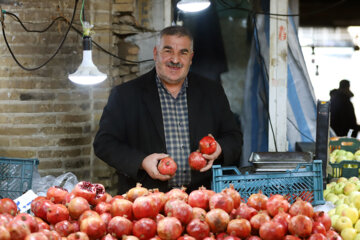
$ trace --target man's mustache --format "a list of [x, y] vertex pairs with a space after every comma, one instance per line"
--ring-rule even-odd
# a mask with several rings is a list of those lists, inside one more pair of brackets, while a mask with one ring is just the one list
[[179, 68], [183, 67], [183, 64], [179, 63], [168, 62], [167, 65], [169, 67], [175, 67]]

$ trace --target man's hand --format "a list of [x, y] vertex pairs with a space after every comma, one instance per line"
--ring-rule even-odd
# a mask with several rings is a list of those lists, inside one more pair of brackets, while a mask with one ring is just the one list
[[146, 156], [142, 162], [142, 167], [148, 174], [151, 178], [156, 179], [163, 181], [166, 181], [172, 178], [173, 176], [168, 175], [164, 175], [160, 174], [157, 167], [158, 163], [159, 160], [161, 159], [169, 156], [168, 154], [158, 153], [154, 153], [150, 155]]
[[212, 155], [203, 154], [203, 157], [208, 160], [208, 162], [206, 166], [204, 168], [200, 169], [200, 172], [204, 172], [210, 169], [212, 166], [214, 162], [220, 155], [222, 151], [222, 149], [219, 143], [217, 141], [216, 144], [217, 142], [217, 147], [214, 153], [210, 154]]

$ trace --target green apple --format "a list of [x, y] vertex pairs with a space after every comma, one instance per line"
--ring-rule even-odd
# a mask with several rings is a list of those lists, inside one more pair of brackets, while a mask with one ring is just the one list
[[338, 178], [339, 179], [335, 182], [337, 183], [346, 182], [348, 181], [347, 178], [343, 177], [342, 177]]
[[354, 154], [354, 156], [360, 156], [360, 149], [358, 149]]
[[351, 193], [350, 198], [351, 203], [353, 203], [356, 208], [360, 209], [360, 192], [354, 191], [356, 192]]
[[339, 205], [335, 207], [336, 211], [336, 214], [341, 216], [343, 209], [350, 207], [346, 204], [344, 202], [343, 204], [339, 204]]
[[357, 234], [354, 239], [355, 240], [360, 240], [360, 233], [357, 233]]
[[349, 195], [356, 190], [356, 186], [355, 183], [348, 181], [349, 182], [345, 183], [345, 187], [344, 185], [343, 191], [345, 195]]
[[360, 161], [360, 155], [355, 155], [354, 158], [354, 160], [359, 161]]
[[335, 183], [337, 182], [331, 182], [327, 184], [326, 185], [326, 189], [330, 189], [337, 184]]
[[343, 229], [348, 228], [352, 228], [353, 225], [351, 219], [345, 216], [339, 216], [336, 220], [335, 225], [334, 227], [337, 232], [341, 232]]
[[359, 178], [355, 176], [351, 177], [347, 180], [350, 182], [352, 182], [356, 184], [358, 181], [359, 183]]
[[326, 195], [332, 192], [331, 191], [330, 189], [325, 189], [324, 191], [323, 189], [323, 195], [325, 199], [326, 197]]
[[337, 219], [341, 216], [339, 215], [335, 214], [330, 217], [331, 219], [331, 224], [334, 229], [335, 227], [335, 226]]
[[334, 205], [335, 203], [339, 198], [336, 194], [332, 193], [329, 193], [326, 197], [326, 201], [329, 201], [332, 202]]
[[334, 193], [338, 195], [343, 193], [343, 190], [345, 186], [345, 182], [339, 182], [334, 188]]
[[345, 198], [340, 198], [334, 203], [335, 207], [336, 207], [340, 205], [346, 204], [347, 205], [349, 204], [345, 203]]
[[355, 223], [354, 228], [358, 233], [360, 233], [360, 220], [359, 220]]
[[347, 160], [354, 160], [354, 154], [352, 152], [348, 151], [347, 150], [345, 157], [346, 155]]
[[347, 207], [343, 209], [340, 215], [343, 216], [345, 216], [349, 218], [352, 222], [352, 224], [355, 224], [359, 218], [359, 214], [357, 209], [352, 207]]
[[355, 229], [351, 227], [347, 228], [346, 228], [341, 231], [341, 236], [343, 239], [344, 240], [352, 240], [356, 237], [357, 233]]

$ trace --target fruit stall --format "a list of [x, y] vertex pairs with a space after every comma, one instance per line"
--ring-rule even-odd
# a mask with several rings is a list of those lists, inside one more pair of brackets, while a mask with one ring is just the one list
[[[241, 168], [216, 165], [212, 168], [213, 176], [211, 189], [201, 188], [187, 193], [185, 188], [175, 188], [167, 192], [145, 188], [139, 183], [122, 195], [110, 195], [102, 184], [83, 181], [78, 182], [70, 189], [55, 185], [48, 188], [43, 196], [33, 195], [26, 208], [21, 208], [19, 202], [21, 192], [31, 189], [31, 180], [32, 174], [38, 163], [35, 159], [3, 159], [0, 165], [3, 181], [5, 176], [12, 178], [5, 191], [2, 183], [0, 206], [0, 240], [17, 239], [104, 239], [157, 239], [161, 240], [174, 239], [188, 240], [199, 239], [233, 240], [244, 239], [250, 240], [295, 239], [360, 239], [360, 225], [359, 215], [360, 203], [360, 187], [359, 172], [352, 176], [346, 174], [344, 169], [355, 168], [359, 154], [359, 142], [355, 139], [331, 139], [329, 147], [330, 155], [330, 166], [339, 167], [335, 164], [346, 162], [336, 173], [330, 171], [330, 181], [323, 190], [322, 173], [322, 161], [310, 159], [307, 153], [287, 153], [285, 157], [278, 155], [278, 162], [272, 162], [274, 154], [264, 153], [254, 153], [250, 159], [256, 168], [245, 172]], [[196, 168], [202, 161], [193, 156], [191, 160]], [[164, 166], [173, 166], [165, 163], [173, 159], [165, 158]], [[164, 167], [164, 171], [170, 170]]]

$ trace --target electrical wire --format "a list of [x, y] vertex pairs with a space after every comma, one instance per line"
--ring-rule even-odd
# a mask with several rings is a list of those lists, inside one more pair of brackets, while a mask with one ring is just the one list
[[[38, 66], [32, 68], [26, 67], [20, 63], [14, 54], [7, 40], [5, 32], [5, 26], [4, 22], [3, 15], [2, 15], [2, 19], [1, 21], [3, 37], [7, 47], [11, 55], [17, 64], [23, 69], [27, 71], [33, 71], [37, 70], [41, 68], [51, 61], [57, 54], [60, 50], [64, 43], [70, 30], [76, 14], [76, 11], [78, 0], [75, 0], [75, 4], [73, 14], [68, 28], [63, 38], [58, 47], [51, 57], [45, 61], [45, 62]], [[2, 14], [3, 14], [4, 13], [2, 9]]]

